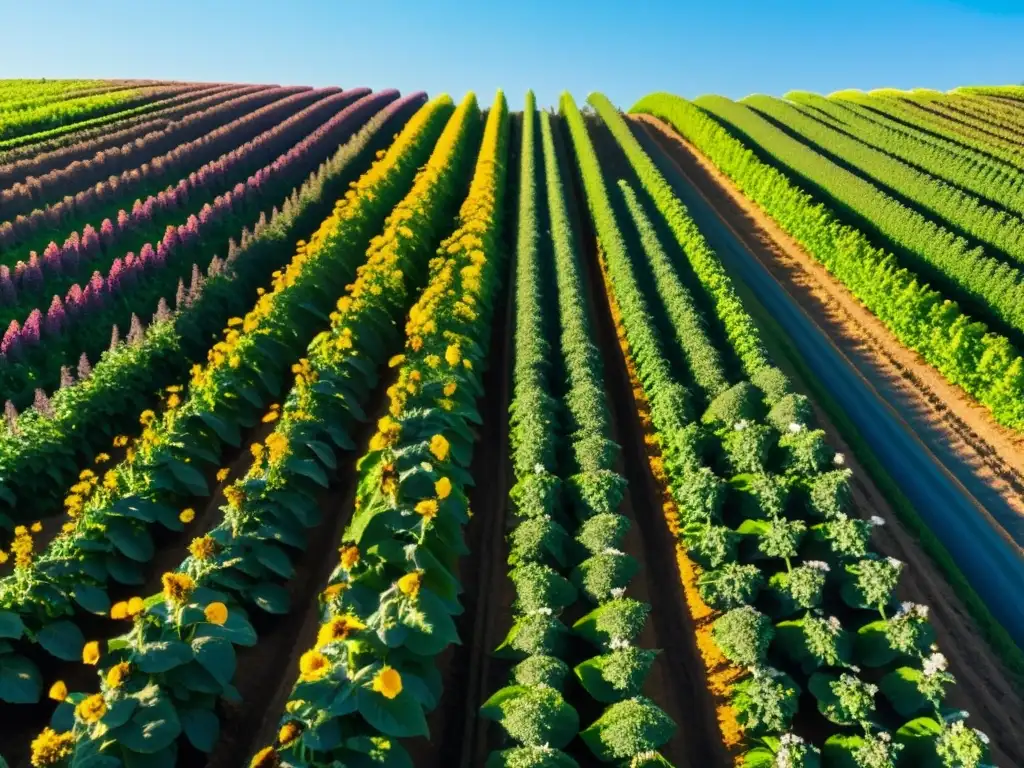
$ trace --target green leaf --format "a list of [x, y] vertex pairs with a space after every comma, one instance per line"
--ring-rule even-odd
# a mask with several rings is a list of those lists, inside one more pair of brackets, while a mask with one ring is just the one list
[[153, 694], [155, 685], [136, 694], [140, 701], [140, 705], [128, 722], [108, 733], [109, 738], [115, 740], [128, 750], [145, 755], [155, 755], [171, 746], [182, 732], [182, 727], [175, 708], [170, 699], [159, 693]]
[[108, 614], [111, 606], [111, 601], [106, 591], [96, 586], [85, 584], [79, 584], [74, 587], [74, 591], [73, 595], [76, 602], [86, 611], [97, 615], [104, 616]]
[[77, 625], [70, 621], [61, 620], [45, 625], [38, 634], [37, 639], [40, 645], [51, 654], [57, 658], [66, 661], [82, 661], [82, 650], [85, 643], [84, 635]]
[[16, 704], [33, 704], [38, 702], [41, 696], [43, 682], [39, 669], [28, 659], [20, 655], [9, 654], [0, 656], [0, 701]]
[[312, 480], [319, 485], [325, 488], [329, 487], [329, 481], [323, 468], [317, 463], [310, 459], [299, 459], [292, 456], [285, 463], [285, 470], [291, 473], [302, 475]]
[[235, 646], [250, 647], [255, 645], [258, 639], [254, 629], [242, 609], [234, 607], [229, 610], [227, 621], [222, 625], [217, 625], [206, 623], [201, 624], [196, 631], [194, 639], [205, 637], [222, 638], [230, 641]]
[[357, 694], [359, 711], [368, 724], [384, 735], [399, 738], [420, 736], [428, 737], [429, 733], [426, 718], [422, 708], [412, 695], [404, 691], [391, 700], [380, 694], [362, 687]]
[[640, 753], [657, 750], [671, 739], [676, 729], [675, 723], [649, 699], [639, 696], [610, 706], [592, 725], [580, 732], [580, 736], [593, 754], [603, 762], [627, 760]]
[[319, 725], [304, 732], [302, 738], [303, 747], [318, 752], [329, 752], [341, 744], [343, 736], [340, 724], [337, 718], [331, 718]]
[[143, 646], [142, 651], [135, 656], [135, 661], [141, 671], [150, 674], [157, 674], [165, 672], [187, 663], [193, 659], [193, 651], [190, 646], [180, 641], [174, 640], [170, 641], [160, 641], [149, 643]]
[[211, 752], [219, 737], [219, 730], [220, 726], [218, 717], [212, 711], [204, 709], [190, 709], [184, 708], [179, 711], [179, 717], [185, 734], [191, 744], [197, 749], [205, 753]]
[[201, 420], [214, 431], [215, 434], [223, 441], [229, 445], [236, 447], [241, 446], [241, 432], [236, 424], [222, 419], [210, 412], [202, 411], [198, 415]]
[[209, 489], [205, 477], [193, 465], [174, 459], [167, 460], [167, 466], [177, 482], [186, 489], [189, 494], [202, 497], [209, 496]]
[[287, 590], [282, 586], [268, 582], [263, 582], [252, 587], [248, 593], [249, 598], [259, 607], [266, 612], [279, 615], [288, 613], [290, 606], [290, 597]]
[[120, 726], [128, 721], [137, 708], [138, 704], [138, 700], [132, 697], [125, 697], [117, 700], [108, 706], [107, 712], [102, 719], [102, 723], [109, 728], [115, 728]]
[[193, 641], [192, 646], [196, 660], [219, 682], [223, 685], [230, 683], [235, 673], [236, 659], [234, 649], [229, 641], [223, 638], [203, 637]]
[[918, 681], [922, 678], [922, 671], [909, 667], [901, 667], [884, 676], [879, 683], [880, 690], [902, 717], [909, 718], [928, 706], [928, 701], [920, 692], [917, 686]]
[[864, 744], [864, 740], [861, 736], [854, 734], [834, 734], [827, 739], [822, 748], [822, 760], [831, 768], [859, 768], [861, 764], [854, 757], [854, 752]]
[[315, 440], [311, 440], [307, 444], [310, 449], [314, 452], [322, 464], [329, 469], [334, 470], [337, 466], [337, 460], [333, 451], [330, 446], [325, 443]]
[[24, 632], [24, 625], [21, 618], [18, 614], [8, 611], [0, 611], [0, 638], [20, 639]]
[[294, 573], [294, 568], [287, 554], [281, 548], [269, 543], [262, 543], [256, 547], [255, 546], [253, 551], [256, 558], [259, 562], [285, 579], [289, 579]]
[[137, 527], [126, 519], [112, 518], [106, 524], [106, 535], [119, 551], [132, 560], [142, 563], [146, 563], [153, 559], [155, 551], [153, 540], [145, 529]]
[[144, 574], [138, 563], [128, 560], [116, 555], [110, 555], [105, 558], [105, 564], [112, 578], [119, 583], [126, 585], [140, 585], [145, 583]]
[[855, 655], [859, 664], [868, 667], [877, 667], [886, 665], [898, 657], [899, 653], [893, 650], [886, 635], [886, 622], [881, 619], [862, 626], [858, 631], [855, 642]]

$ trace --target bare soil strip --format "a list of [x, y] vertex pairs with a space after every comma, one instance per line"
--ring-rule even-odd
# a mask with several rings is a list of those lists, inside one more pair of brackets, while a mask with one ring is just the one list
[[[982, 419], [981, 409], [891, 338], [879, 321], [781, 231], [690, 146], [668, 128], [640, 116], [640, 120], [688, 178], [742, 238], [747, 247], [795, 297], [836, 344], [858, 365], [867, 358], [885, 373], [917, 409], [912, 413], [944, 423], [964, 412], [964, 418]], [[908, 564], [899, 589], [900, 598], [928, 604], [940, 646], [958, 682], [947, 703], [970, 711], [972, 724], [987, 733], [993, 740], [995, 762], [1007, 765], [1024, 765], [1024, 747], [1016, 735], [1024, 732], [1024, 700], [1013, 679], [980, 634], [973, 620], [934, 562], [923, 553], [915, 538], [899, 521], [885, 497], [871, 481], [823, 410], [815, 404], [816, 417], [837, 450], [844, 453], [855, 478], [854, 493], [856, 509], [863, 517], [879, 513], [889, 524], [875, 529], [874, 544], [883, 555], [897, 557]], [[774, 323], [741, 280], [736, 282], [744, 303], [766, 331], [765, 340], [774, 359], [807, 395], [811, 388], [788, 359], [789, 351], [772, 332]], [[1019, 445], [1006, 430], [981, 423], [992, 431], [1006, 457], [994, 449], [978, 463], [991, 468], [999, 458], [1020, 463]], [[911, 384], [916, 381], [912, 365], [928, 368], [924, 372], [957, 395], [947, 400], [948, 408], [939, 416], [931, 404], [946, 396], [937, 389], [920, 391]], [[1020, 482], [1016, 473], [1004, 478], [990, 468], [991, 476], [1007, 485]], [[947, 426], [950, 442], [963, 439]], [[974, 448], [965, 441], [960, 449], [967, 456]], [[857, 324], [863, 314], [868, 329], [861, 330]], [[874, 335], [868, 335], [871, 320], [875, 324]], [[898, 370], [895, 361], [906, 361]]]

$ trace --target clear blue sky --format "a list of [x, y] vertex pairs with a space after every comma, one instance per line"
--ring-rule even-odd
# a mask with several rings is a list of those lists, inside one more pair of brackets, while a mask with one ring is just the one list
[[521, 104], [523, 91], [532, 86], [542, 104], [554, 104], [563, 88], [581, 97], [600, 89], [623, 108], [651, 90], [667, 90], [690, 97], [711, 92], [738, 98], [753, 92], [780, 94], [793, 88], [825, 92], [848, 87], [931, 87], [945, 89], [962, 84], [1024, 82], [1024, 0], [710, 0], [701, 3], [688, 0], [416, 0], [175, 0], [0, 0], [4, 32], [0, 47], [0, 77], [125, 77], [373, 86], [461, 94], [472, 88], [488, 103], [495, 88], [503, 87], [514, 105]]

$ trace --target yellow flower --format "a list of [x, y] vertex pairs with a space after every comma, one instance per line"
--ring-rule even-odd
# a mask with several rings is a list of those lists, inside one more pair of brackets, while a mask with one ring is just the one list
[[319, 629], [316, 644], [317, 648], [335, 642], [347, 640], [351, 633], [367, 628], [358, 617], [348, 614], [332, 618]]
[[207, 560], [213, 557], [216, 552], [217, 546], [215, 540], [209, 536], [202, 537], [193, 539], [189, 546], [189, 550], [192, 556], [198, 560]]
[[31, 525], [31, 532], [36, 533], [40, 533], [43, 528], [41, 522], [37, 521]]
[[223, 493], [229, 504], [237, 509], [240, 509], [245, 500], [245, 494], [243, 490], [235, 485], [229, 485], [223, 489]]
[[341, 548], [340, 552], [340, 561], [343, 568], [349, 571], [359, 563], [360, 559], [360, 554], [359, 549], [355, 546], [349, 546]]
[[66, 685], [62, 680], [57, 680], [51, 687], [48, 694], [49, 698], [55, 701], [62, 702], [68, 697], [68, 689]]
[[153, 410], [147, 409], [141, 413], [139, 421], [142, 426], [150, 426], [155, 420], [156, 416]]
[[17, 525], [14, 530], [14, 536], [19, 537], [25, 536], [28, 534], [28, 530], [26, 526], [22, 525]]
[[403, 576], [398, 580], [397, 585], [401, 593], [407, 596], [414, 598], [417, 596], [421, 586], [422, 576], [422, 571], [414, 571]]
[[179, 520], [183, 523], [187, 524], [192, 522], [195, 518], [195, 510], [191, 508], [185, 508], [179, 515]]
[[450, 494], [452, 490], [452, 484], [449, 478], [443, 477], [435, 482], [435, 493], [439, 499], [446, 499]]
[[287, 457], [289, 450], [288, 438], [283, 434], [279, 432], [274, 432], [265, 439], [266, 446], [268, 450], [268, 462], [275, 465]]
[[417, 503], [415, 507], [415, 512], [427, 520], [431, 520], [437, 516], [438, 512], [438, 502], [434, 499], [426, 499]]
[[171, 394], [167, 399], [166, 404], [167, 408], [172, 410], [176, 408], [180, 405], [181, 401], [179, 394]]
[[113, 620], [122, 620], [128, 618], [128, 603], [125, 601], [121, 601], [116, 603], [111, 607], [109, 616]]
[[258, 462], [261, 460], [264, 453], [264, 446], [260, 443], [254, 443], [250, 445], [250, 452], [254, 460]]
[[327, 587], [323, 592], [323, 596], [326, 601], [332, 600], [340, 596], [345, 591], [348, 589], [348, 582], [338, 582]]
[[31, 765], [35, 768], [43, 768], [56, 765], [72, 755], [75, 739], [72, 732], [58, 733], [47, 726], [31, 743]]
[[425, 362], [429, 367], [433, 369], [438, 367], [440, 363], [440, 356], [433, 354], [424, 357]]
[[225, 604], [221, 602], [212, 602], [204, 610], [205, 617], [208, 622], [219, 626], [224, 624], [227, 620], [228, 616], [228, 610]]
[[386, 698], [393, 699], [401, 693], [403, 688], [401, 677], [397, 670], [388, 666], [383, 666], [374, 677], [372, 683], [372, 687], [374, 691], [380, 693]]
[[243, 319], [239, 317], [233, 317], [228, 320], [227, 324], [229, 328], [241, 325], [243, 324]]
[[443, 391], [446, 397], [450, 397], [456, 392], [457, 388], [457, 384], [455, 381], [451, 381], [444, 385]]
[[182, 573], [169, 572], [162, 575], [163, 593], [166, 599], [171, 602], [180, 605], [185, 603], [188, 599], [195, 587], [195, 582], [189, 575]]
[[141, 614], [145, 609], [145, 604], [141, 597], [136, 596], [131, 598], [128, 602], [127, 609], [128, 616], [132, 618]]
[[[62, 531], [65, 533], [70, 533], [74, 531], [76, 527], [75, 522], [65, 522], [62, 527]], [[0, 564], [4, 561], [0, 560]]]
[[109, 470], [104, 474], [103, 485], [105, 489], [112, 490], [116, 490], [118, 486], [117, 476], [114, 470]]
[[388, 367], [392, 368], [396, 367], [400, 365], [405, 361], [406, 357], [405, 355], [400, 354], [394, 356], [389, 359], [388, 363]]
[[219, 484], [225, 481], [230, 474], [230, 468], [220, 468], [216, 474], [216, 479]]
[[86, 723], [93, 723], [98, 721], [106, 714], [107, 708], [102, 694], [97, 693], [85, 699], [76, 706], [75, 711], [75, 716], [79, 719]]
[[280, 415], [278, 411], [270, 411], [262, 417], [262, 423], [271, 423], [277, 420]]
[[90, 641], [84, 645], [82, 655], [83, 664], [91, 665], [96, 665], [100, 659], [101, 653], [98, 641]]
[[307, 682], [319, 680], [330, 672], [331, 664], [327, 657], [316, 650], [310, 650], [303, 654], [300, 660], [300, 679]]
[[80, 472], [79, 476], [79, 480], [90, 480], [96, 477], [95, 473], [89, 469], [85, 469]]
[[448, 440], [442, 435], [436, 434], [430, 439], [430, 452], [438, 461], [445, 461], [448, 457], [450, 445]]
[[274, 747], [266, 747], [261, 750], [252, 758], [249, 768], [278, 768], [280, 761], [277, 751]]
[[282, 726], [278, 733], [278, 742], [282, 747], [286, 747], [298, 739], [302, 733], [302, 729], [300, 725], [294, 721], [289, 721]]
[[4, 564], [9, 561], [9, 556], [5, 551], [0, 550], [0, 565]]
[[129, 662], [120, 662], [109, 669], [106, 676], [106, 683], [109, 688], [119, 688], [130, 674], [131, 666]]
[[472, 370], [473, 366], [472, 361], [467, 358], [462, 361], [463, 365], [464, 368], [468, 370]]
[[127, 446], [128, 441], [128, 437], [124, 435], [119, 435], [114, 437], [113, 442], [113, 446], [118, 448]]
[[458, 364], [461, 359], [461, 350], [458, 344], [448, 345], [445, 354], [445, 358], [450, 366], [454, 366]]

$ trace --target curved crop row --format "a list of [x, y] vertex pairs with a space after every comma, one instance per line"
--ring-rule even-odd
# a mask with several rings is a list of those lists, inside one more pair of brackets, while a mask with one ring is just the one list
[[[382, 91], [354, 101], [243, 182], [199, 208], [180, 225], [168, 225], [161, 240], [143, 245], [138, 256], [130, 252], [123, 258], [115, 258], [105, 279], [97, 269], [84, 288], [73, 284], [64, 303], [55, 295], [45, 314], [38, 306], [30, 311], [23, 325], [12, 319], [0, 343], [0, 394], [20, 405], [30, 398], [32, 389], [56, 387], [60, 367], [78, 359], [81, 354], [95, 355], [105, 343], [106, 328], [127, 323], [132, 314], [142, 312], [173, 292], [175, 284], [188, 277], [190, 267], [205, 270], [214, 261], [216, 252], [229, 245], [228, 237], [238, 235], [242, 224], [254, 222], [273, 204], [281, 201], [283, 196], [376, 112], [399, 97], [397, 91]], [[53, 243], [48, 251], [60, 271], [67, 267]], [[350, 91], [340, 106], [359, 96], [362, 91]], [[145, 226], [127, 234], [133, 238], [147, 234]], [[0, 267], [0, 292], [5, 286]], [[93, 250], [98, 251], [99, 240], [93, 240]], [[106, 249], [108, 257], [114, 250], [113, 244]], [[205, 190], [194, 188], [193, 193], [203, 194]]]
[[[231, 91], [239, 86], [231, 84], [203, 84], [182, 90], [178, 95], [155, 102], [151, 110], [129, 116], [90, 128], [83, 128], [72, 133], [36, 142], [28, 146], [0, 151], [0, 160], [3, 164], [0, 174], [5, 185], [22, 179], [5, 177], [6, 170], [20, 163], [32, 163], [37, 156], [43, 164], [51, 154], [56, 155], [57, 162], [75, 146], [87, 152], [86, 156], [110, 144], [102, 144], [104, 136], [109, 136], [112, 143], [117, 143], [126, 137], [131, 138], [130, 132], [140, 127], [155, 126], [163, 120], [173, 120], [190, 111], [189, 103], [219, 91]], [[72, 153], [66, 162], [81, 158]], [[250, 89], [267, 88], [271, 86], [245, 86]]]
[[892, 156], [889, 152], [876, 149], [863, 142], [812, 119], [802, 113], [795, 107], [767, 96], [750, 96], [739, 102], [785, 126], [813, 151], [828, 153], [869, 179], [881, 184], [919, 206], [958, 231], [962, 230], [978, 241], [1010, 257], [1014, 284], [1021, 282], [1018, 267], [1024, 260], [1024, 221], [999, 207], [994, 207], [981, 198], [963, 191]]
[[[403, 117], [407, 108], [423, 102], [421, 93], [396, 102], [347, 145], [286, 204], [281, 215], [250, 237], [244, 232], [241, 246], [224, 264], [225, 268], [211, 279], [193, 286], [175, 315], [152, 324], [141, 341], [118, 345], [76, 384], [61, 389], [43, 405], [22, 414], [0, 434], [0, 464], [3, 480], [0, 496], [24, 520], [40, 498], [48, 502], [53, 498], [53, 481], [61, 486], [78, 473], [78, 454], [89, 463], [95, 451], [101, 450], [129, 412], [138, 412], [156, 390], [175, 382], [191, 360], [207, 356], [210, 336], [224, 326], [232, 312], [245, 311], [252, 294], [274, 269], [286, 263], [299, 227], [309, 225], [309, 212], [321, 210], [324, 191], [335, 189], [348, 168], [392, 117]], [[450, 101], [440, 100], [422, 109], [383, 158], [359, 180], [361, 195], [346, 208], [344, 233], [350, 248], [369, 238], [388, 212], [384, 203], [397, 201], [438, 134]], [[30, 466], [46, 466], [46, 474], [23, 471]]]
[[756, 155], [695, 106], [669, 95], [653, 95], [639, 102], [634, 109], [664, 118], [699, 148], [755, 202], [854, 293], [906, 346], [920, 353], [947, 378], [988, 407], [999, 422], [1017, 429], [1024, 427], [1024, 361], [1007, 337], [988, 332], [983, 324], [972, 320], [909, 270], [899, 267], [895, 257], [873, 246], [861, 232], [840, 222], [835, 215], [792, 182], [784, 173], [758, 159]]
[[[43, 123], [49, 123], [51, 127], [27, 132], [24, 121], [33, 119], [28, 115], [22, 115], [17, 126], [9, 124], [7, 131], [15, 130], [18, 135], [8, 135], [0, 140], [0, 152], [47, 140], [57, 136], [75, 133], [81, 130], [122, 120], [126, 118], [150, 112], [163, 107], [166, 100], [195, 89], [194, 85], [154, 85], [135, 90], [134, 95], [125, 96], [129, 91], [95, 97], [86, 97], [66, 102], [58, 102], [62, 108], [51, 105], [39, 109]], [[92, 100], [89, 109], [85, 105]], [[120, 100], [113, 98], [120, 95]]]
[[[7, 220], [36, 208], [43, 208], [57, 199], [70, 196], [114, 175], [120, 175], [150, 161], [182, 144], [192, 141], [276, 99], [276, 92], [271, 88], [246, 86], [187, 102], [189, 111], [177, 120], [161, 120], [159, 129], [141, 132], [139, 127], [125, 132], [123, 145], [109, 145], [109, 135], [100, 141], [85, 142], [86, 148], [75, 145], [64, 150], [0, 168], [0, 184], [5, 177], [16, 176], [19, 180], [0, 192], [0, 205]], [[87, 152], [85, 159], [64, 161], [69, 156], [73, 157]], [[97, 143], [107, 147], [104, 151], [95, 149]], [[52, 170], [46, 170], [46, 166], [58, 163]]]
[[[829, 451], [822, 430], [814, 429], [808, 399], [792, 393], [789, 382], [778, 369], [763, 368], [755, 383], [740, 381], [714, 399], [697, 422], [679, 408], [666, 406], [665, 392], [678, 392], [679, 382], [663, 378], [647, 364], [654, 354], [649, 347], [634, 348], [633, 330], [649, 323], [626, 303], [621, 305], [622, 320], [664, 459], [663, 466], [674, 501], [670, 522], [694, 564], [701, 601], [719, 612], [709, 633], [719, 653], [746, 673], [730, 685], [729, 702], [745, 739], [744, 765], [789, 767], [845, 764], [865, 768], [896, 765], [980, 766], [987, 754], [987, 737], [966, 726], [963, 715], [944, 708], [945, 688], [954, 682], [927, 621], [927, 607], [896, 601], [895, 590], [904, 564], [875, 554], [870, 546], [871, 527], [885, 523], [879, 518], [864, 520], [850, 516], [849, 471], [842, 468], [842, 457]], [[595, 223], [607, 253], [613, 293], [630, 284], [624, 271], [628, 259], [616, 221], [602, 212], [610, 212], [598, 162], [577, 109], [563, 97], [563, 108], [570, 120], [588, 198], [606, 198], [600, 205], [591, 200]], [[796, 717], [804, 701], [813, 701], [828, 727], [815, 727], [816, 745], [798, 735], [804, 728]], [[621, 121], [620, 115], [602, 113], [602, 118]], [[642, 181], [645, 169], [634, 164]]]
[[[400, 323], [419, 284], [426, 276], [427, 262], [439, 230], [449, 218], [479, 115], [474, 101], [467, 100], [453, 116], [407, 197], [390, 213], [383, 234], [374, 238], [353, 283], [347, 286], [330, 317], [330, 327], [309, 345], [309, 356], [295, 364], [295, 383], [282, 409], [269, 411], [277, 423], [267, 439], [250, 447], [254, 460], [246, 475], [225, 489], [224, 521], [189, 546], [189, 554], [176, 571], [163, 576], [164, 592], [147, 600], [128, 634], [109, 643], [113, 652], [100, 663], [101, 692], [92, 699], [106, 711], [98, 717], [87, 717], [78, 706], [88, 695], [71, 694], [55, 718], [54, 727], [73, 743], [69, 761], [97, 753], [116, 757], [129, 766], [137, 759], [173, 761], [182, 733], [198, 750], [209, 751], [216, 742], [218, 727], [214, 706], [220, 696], [233, 697], [234, 645], [253, 645], [257, 639], [245, 612], [254, 607], [275, 615], [289, 612], [289, 599], [284, 587], [306, 543], [305, 531], [320, 522], [316, 490], [329, 484], [328, 473], [337, 467], [336, 449], [355, 449], [352, 433], [374, 388], [378, 371], [400, 340]], [[119, 707], [132, 707], [132, 719], [146, 734], [141, 740], [134, 736], [135, 727], [123, 728]], [[325, 226], [310, 245], [331, 237], [331, 228]], [[116, 686], [109, 683], [112, 669], [120, 670]], [[210, 673], [196, 679], [195, 663]]]
[[462, 611], [457, 598], [461, 588], [452, 571], [465, 547], [461, 532], [469, 513], [465, 492], [473, 441], [470, 424], [480, 422], [475, 408], [490, 335], [496, 284], [499, 278], [502, 197], [504, 193], [509, 112], [500, 90], [489, 112], [469, 193], [461, 207], [459, 228], [443, 242], [431, 264], [427, 286], [409, 314], [403, 353], [390, 362], [397, 368], [397, 381], [388, 388], [389, 415], [380, 420], [368, 453], [360, 460], [355, 512], [345, 534], [341, 560], [320, 598], [323, 618], [316, 646], [302, 655], [299, 678], [288, 702], [276, 745], [262, 749], [252, 763], [265, 766], [280, 756], [294, 767], [365, 761], [370, 754], [397, 766], [412, 764], [398, 739], [426, 734], [426, 712], [435, 706], [442, 692], [433, 669], [435, 656], [457, 639], [452, 616]]
[[159, 87], [143, 90], [127, 88], [123, 90], [95, 95], [86, 95], [76, 98], [62, 99], [15, 111], [6, 111], [0, 114], [0, 141], [40, 132], [56, 127], [73, 123], [96, 116], [100, 116], [128, 105], [140, 104], [158, 97], [163, 89]]
[[[259, 135], [275, 137], [282, 133], [273, 129], [281, 120], [290, 118], [327, 98], [341, 93], [340, 89], [322, 90], [296, 87], [273, 90], [274, 101], [246, 114], [197, 139], [179, 146], [143, 165], [81, 191], [43, 209], [35, 209], [28, 216], [20, 215], [0, 224], [0, 250], [5, 252], [5, 261], [8, 265], [18, 257], [29, 257], [29, 247], [42, 248], [47, 239], [84, 226], [82, 219], [91, 213], [103, 212], [134, 194], [151, 187], [155, 189], [164, 185], [166, 175], [192, 168], [198, 177], [199, 166], [209, 165]], [[145, 221], [166, 204], [170, 191], [164, 191], [163, 196], [150, 194], [148, 217], [140, 218], [142, 202], [130, 212], [133, 218]], [[187, 175], [170, 188], [176, 196], [187, 197], [191, 175]], [[119, 226], [126, 224], [120, 213], [114, 215]]]

